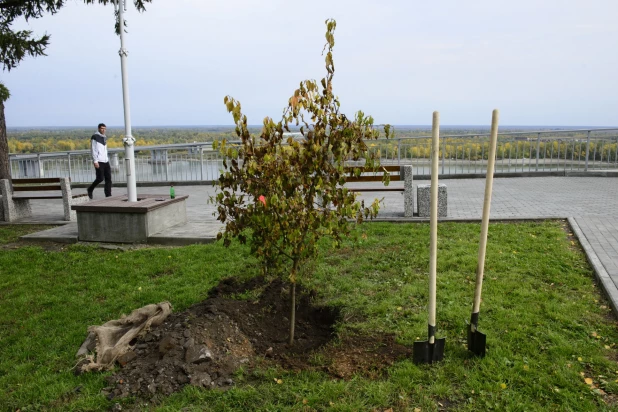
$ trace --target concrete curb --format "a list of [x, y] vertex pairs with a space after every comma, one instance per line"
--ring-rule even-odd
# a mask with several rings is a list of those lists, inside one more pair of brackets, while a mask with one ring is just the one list
[[185, 246], [197, 244], [207, 244], [216, 242], [216, 238], [196, 237], [173, 237], [159, 236], [153, 235], [155, 236], [149, 236], [147, 240], [147, 244], [152, 245], [177, 246]]
[[[534, 221], [557, 220], [564, 220], [568, 217], [560, 216], [523, 216], [521, 217], [516, 217], [508, 218], [503, 217], [499, 218], [490, 218], [490, 223], [503, 222]], [[396, 217], [392, 217], [378, 218], [380, 217], [370, 220], [366, 220], [362, 223], [380, 222], [397, 223], [429, 223], [431, 219], [427, 218], [412, 217], [414, 218]], [[450, 222], [473, 223], [478, 223], [482, 221], [481, 217], [477, 218], [451, 218], [448, 217], [444, 218], [439, 218], [437, 222]]]
[[615, 315], [618, 316], [618, 289], [612, 280], [583, 232], [580, 228], [575, 218], [569, 217], [567, 220], [573, 232], [576, 236], [585, 252], [587, 259], [593, 268], [596, 277], [603, 289], [610, 303]]
[[8, 222], [0, 221], [0, 226], [15, 225], [36, 225], [53, 226], [57, 226], [66, 225], [70, 223], [74, 223], [74, 221], [27, 221], [21, 222], [23, 221]]

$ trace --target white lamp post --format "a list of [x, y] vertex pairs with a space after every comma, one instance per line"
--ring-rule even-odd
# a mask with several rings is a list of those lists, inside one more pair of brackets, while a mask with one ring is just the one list
[[124, 116], [125, 128], [125, 135], [123, 142], [125, 149], [125, 162], [127, 181], [128, 202], [137, 202], [134, 151], [134, 146], [135, 140], [132, 136], [131, 127], [129, 91], [128, 86], [127, 60], [128, 52], [125, 47], [124, 38], [124, 15], [125, 7], [124, 0], [118, 0], [115, 4], [117, 8], [119, 22], [121, 47], [119, 53], [121, 60], [122, 85], [123, 93]]

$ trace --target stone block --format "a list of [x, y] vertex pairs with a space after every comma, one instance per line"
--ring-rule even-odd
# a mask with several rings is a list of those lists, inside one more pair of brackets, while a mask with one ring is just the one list
[[[86, 202], [72, 207], [77, 211], [78, 237], [80, 241], [128, 243], [147, 243], [148, 237], [163, 230], [176, 225], [186, 223], [186, 196], [177, 196], [176, 199], [158, 202], [154, 200], [165, 195], [142, 195], [143, 200], [135, 203], [138, 208], [133, 211], [123, 205], [126, 201], [126, 195], [95, 201]], [[139, 209], [140, 203], [147, 205]], [[106, 202], [112, 203], [107, 206]]]
[[28, 199], [13, 199], [12, 195], [13, 195], [10, 184], [9, 179], [0, 179], [0, 194], [2, 197], [3, 220], [7, 222], [12, 222], [25, 217], [31, 216], [31, 207]]
[[[418, 217], [430, 217], [431, 185], [429, 184], [422, 184], [417, 186], [417, 201]], [[444, 184], [438, 184], [438, 217], [447, 217], [447, 186]]]
[[404, 217], [413, 217], [414, 205], [414, 199], [413, 176], [413, 167], [410, 165], [400, 166], [400, 177], [404, 182]]
[[77, 219], [75, 210], [70, 209], [72, 205], [83, 203], [89, 200], [88, 196], [83, 196], [73, 197], [69, 178], [63, 177], [65, 178], [60, 178], [60, 183], [62, 194], [63, 205], [64, 213], [64, 221], [76, 221]]

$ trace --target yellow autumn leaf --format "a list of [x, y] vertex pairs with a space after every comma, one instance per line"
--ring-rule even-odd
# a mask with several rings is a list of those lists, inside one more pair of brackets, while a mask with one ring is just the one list
[[401, 311], [403, 308], [401, 306], [396, 308], [398, 309], [396, 310]]
[[421, 408], [414, 408], [414, 412], [421, 412]]
[[527, 371], [528, 369], [529, 371], [529, 366], [528, 365], [524, 365], [523, 368], [523, 369]]
[[586, 384], [591, 385], [593, 384], [593, 380], [590, 378], [585, 378], [584, 380]]
[[277, 384], [281, 384], [284, 382], [280, 379], [277, 379], [276, 382]]
[[501, 389], [506, 389], [507, 385], [505, 383], [501, 383], [500, 385]]
[[583, 358], [579, 357], [576, 359], [581, 362], [583, 360], [581, 359]]

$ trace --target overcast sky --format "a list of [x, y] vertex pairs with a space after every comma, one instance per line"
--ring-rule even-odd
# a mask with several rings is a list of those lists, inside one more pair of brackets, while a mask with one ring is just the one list
[[[279, 119], [285, 104], [302, 79], [321, 79], [325, 73], [322, 53], [325, 29], [324, 20], [331, 17], [337, 20], [334, 57], [336, 71], [334, 89], [341, 100], [343, 112], [351, 114], [360, 109], [374, 116], [377, 123], [430, 125], [432, 111], [439, 110], [443, 125], [489, 125], [492, 108], [501, 109], [501, 125], [618, 126], [618, 2], [614, 0], [519, 0], [515, 1], [407, 0], [314, 0], [310, 1], [276, 0], [153, 0], [146, 13], [138, 14], [131, 4], [126, 17], [128, 22], [129, 80], [133, 126], [233, 124], [222, 100], [228, 94], [240, 100], [251, 124], [261, 124], [264, 115]], [[75, 0], [57, 14], [17, 26], [52, 35], [47, 57], [26, 58], [16, 70], [0, 73], [0, 78], [13, 94], [6, 104], [6, 126], [90, 126], [102, 121], [110, 125], [123, 125], [122, 93], [118, 37], [113, 32], [113, 7], [87, 6]]]

